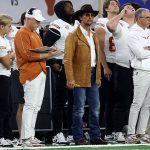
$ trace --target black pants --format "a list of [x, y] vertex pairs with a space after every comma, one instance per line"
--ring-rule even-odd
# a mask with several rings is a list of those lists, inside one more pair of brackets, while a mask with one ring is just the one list
[[103, 121], [103, 119], [106, 127], [106, 133], [107, 135], [111, 134], [114, 130], [113, 125], [113, 113], [115, 101], [115, 97], [113, 96], [115, 96], [114, 87], [114, 73], [115, 63], [108, 63], [108, 65], [112, 72], [112, 75], [109, 81], [108, 79], [104, 77], [104, 73], [102, 70], [102, 84], [100, 88], [100, 105], [101, 103], [100, 108], [100, 123], [104, 122]]
[[11, 111], [11, 104], [12, 106], [10, 99], [10, 92], [11, 86], [10, 81], [10, 77], [4, 76], [5, 75], [0, 75], [0, 138], [4, 137], [5, 138], [11, 138], [12, 135], [10, 123]]
[[61, 72], [57, 73], [55, 73], [55, 79], [56, 83], [55, 92], [53, 103], [52, 112], [52, 117], [53, 125], [54, 135], [62, 131], [62, 127], [64, 112], [64, 107], [67, 101], [68, 101], [67, 116], [67, 120], [68, 124], [69, 134], [72, 134], [71, 127], [72, 123], [72, 119], [73, 103], [73, 91], [66, 88], [66, 78], [65, 74], [64, 67], [63, 67]]
[[123, 128], [123, 126], [128, 124], [128, 119], [130, 107], [131, 104], [133, 99], [133, 77], [132, 79], [133, 70], [131, 68], [127, 68], [117, 65], [115, 67], [114, 81], [115, 79], [115, 99], [114, 114], [113, 112], [114, 118], [114, 131], [117, 132], [121, 132]]
[[13, 70], [11, 74], [11, 95], [14, 102], [16, 102], [16, 99], [19, 104], [24, 104], [25, 103], [24, 96], [24, 92], [23, 87], [19, 80], [19, 71], [17, 70]]

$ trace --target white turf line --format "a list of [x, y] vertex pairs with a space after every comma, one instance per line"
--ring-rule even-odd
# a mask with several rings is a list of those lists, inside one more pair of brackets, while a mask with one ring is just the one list
[[82, 148], [80, 147], [87, 148], [92, 148], [107, 147], [122, 147], [131, 146], [129, 147], [136, 146], [142, 146], [140, 145], [146, 146], [150, 146], [150, 144], [112, 144], [114, 145], [108, 144], [110, 145], [87, 145], [73, 146], [52, 146], [38, 147], [28, 147], [22, 148], [24, 147], [14, 148], [1, 148], [0, 146], [0, 150], [11, 150], [15, 149], [13, 150], [25, 149], [23, 150], [30, 149], [58, 149], [59, 147], [59, 149], [63, 148], [67, 149], [68, 148]]

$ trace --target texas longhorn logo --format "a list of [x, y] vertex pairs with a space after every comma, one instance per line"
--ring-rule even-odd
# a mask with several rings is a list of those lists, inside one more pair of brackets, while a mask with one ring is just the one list
[[45, 2], [47, 6], [47, 12], [49, 16], [52, 16], [54, 13], [54, 8], [55, 0], [45, 0]]

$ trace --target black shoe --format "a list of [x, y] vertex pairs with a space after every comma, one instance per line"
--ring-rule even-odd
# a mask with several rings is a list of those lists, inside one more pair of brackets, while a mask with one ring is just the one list
[[107, 145], [108, 143], [100, 138], [101, 137], [99, 137], [95, 139], [90, 141], [90, 144], [95, 145]]
[[82, 138], [78, 140], [75, 140], [75, 144], [78, 145], [88, 145], [88, 141], [86, 139]]

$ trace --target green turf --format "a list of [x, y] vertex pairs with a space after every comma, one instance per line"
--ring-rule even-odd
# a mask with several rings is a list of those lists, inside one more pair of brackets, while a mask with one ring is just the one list
[[58, 147], [52, 146], [46, 147], [26, 148], [19, 149], [18, 147], [17, 149], [13, 148], [11, 149], [15, 150], [13, 149], [18, 150], [34, 150], [32, 149], [37, 150], [150, 150], [150, 145], [143, 145], [131, 146], [127, 146], [123, 145], [125, 146], [104, 146], [106, 147], [98, 146], [91, 146], [87, 147], [89, 146], [75, 147], [77, 146], [71, 147], [70, 146], [68, 147], [69, 146], [63, 147], [65, 146], [61, 147], [62, 146]]

